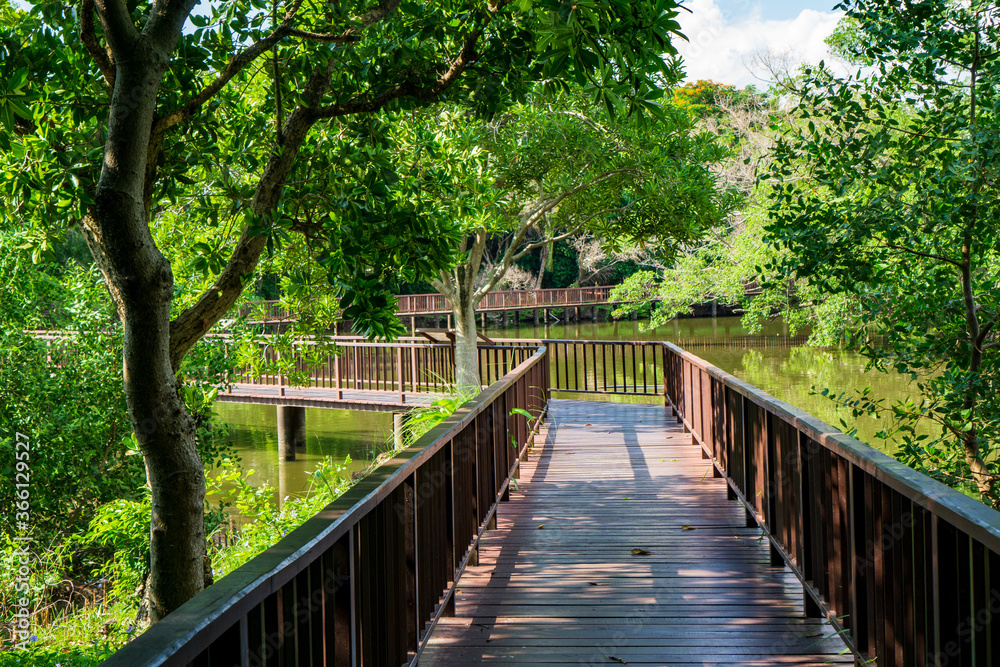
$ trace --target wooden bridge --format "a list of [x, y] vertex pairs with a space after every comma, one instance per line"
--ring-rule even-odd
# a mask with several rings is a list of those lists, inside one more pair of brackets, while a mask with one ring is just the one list
[[[880, 665], [1000, 665], [1000, 543], [1000, 515], [669, 344], [607, 343], [603, 364], [594, 347], [587, 370], [560, 357], [558, 342], [530, 348], [530, 354], [465, 407], [258, 557], [217, 582], [115, 654], [106, 665], [330, 665], [501, 664], [812, 665], [855, 662]], [[660, 395], [664, 406], [590, 402], [550, 398], [561, 393]]]
[[[549, 321], [549, 311], [553, 309], [575, 309], [622, 305], [631, 301], [611, 301], [611, 295], [615, 286], [595, 286], [591, 287], [563, 288], [530, 290], [498, 290], [487, 293], [474, 309], [484, 317], [488, 313], [504, 313], [505, 323], [507, 311], [544, 311], [545, 321]], [[396, 295], [397, 316], [410, 318], [412, 324], [416, 316], [444, 316], [450, 319], [452, 311], [450, 303], [442, 294], [422, 294]], [[240, 308], [240, 314], [254, 321], [266, 324], [294, 321], [298, 316], [277, 300], [252, 301]], [[754, 280], [745, 284], [745, 295], [752, 296], [760, 293], [760, 287]], [[590, 316], [594, 319], [594, 310]]]

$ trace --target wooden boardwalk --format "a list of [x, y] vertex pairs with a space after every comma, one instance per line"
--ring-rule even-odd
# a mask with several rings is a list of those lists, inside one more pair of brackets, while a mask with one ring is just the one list
[[794, 665], [853, 664], [853, 658], [828, 623], [804, 616], [802, 584], [785, 568], [770, 567], [768, 546], [758, 529], [745, 528], [745, 512], [737, 502], [727, 500], [724, 480], [714, 478], [699, 449], [663, 407], [551, 399], [543, 445], [523, 465], [517, 491], [498, 510], [498, 527], [483, 538], [478, 565], [467, 568], [457, 585], [454, 617], [441, 618], [421, 658], [420, 665], [506, 664], [661, 665]]

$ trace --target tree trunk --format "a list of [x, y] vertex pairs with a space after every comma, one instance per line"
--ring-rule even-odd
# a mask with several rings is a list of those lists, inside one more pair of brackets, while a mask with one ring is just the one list
[[550, 247], [548, 243], [540, 249], [540, 262], [538, 272], [533, 289], [538, 290], [542, 288], [543, 278], [549, 261], [550, 251]]
[[110, 106], [104, 163], [92, 206], [82, 222], [83, 231], [120, 316], [124, 328], [123, 367], [124, 388], [132, 428], [143, 456], [152, 496], [149, 599], [151, 620], [158, 620], [204, 589], [205, 538], [204, 525], [204, 471], [196, 446], [196, 426], [183, 401], [171, 359], [170, 312], [175, 283], [169, 262], [155, 245], [150, 230], [144, 195], [152, 123], [158, 87], [176, 39], [154, 40], [133, 33], [124, 37], [130, 48], [118, 59], [116, 81]]
[[456, 381], [457, 387], [460, 392], [472, 391], [477, 394], [481, 389], [481, 382], [479, 373], [478, 344], [475, 317], [475, 304], [470, 294], [465, 298], [457, 298], [452, 301], [452, 305], [455, 327], [455, 347]]

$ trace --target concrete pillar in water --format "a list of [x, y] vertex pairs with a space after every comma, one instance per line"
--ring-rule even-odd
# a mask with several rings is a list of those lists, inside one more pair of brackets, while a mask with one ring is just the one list
[[290, 484], [288, 472], [289, 465], [283, 458], [279, 457], [277, 469], [277, 500], [278, 510], [283, 507], [285, 497], [290, 495]]
[[279, 460], [292, 461], [296, 459], [296, 448], [305, 448], [306, 440], [305, 407], [277, 405], [277, 424]]
[[405, 427], [405, 421], [406, 413], [393, 413], [393, 439], [394, 445], [397, 449], [402, 447], [404, 445]]
[[711, 315], [713, 319], [717, 317], [717, 299], [713, 298], [711, 302]]
[[539, 323], [539, 313], [538, 309], [533, 309], [533, 324], [536, 328], [537, 327]]
[[509, 325], [508, 312], [509, 311], [505, 310], [503, 312], [503, 329], [507, 329]]

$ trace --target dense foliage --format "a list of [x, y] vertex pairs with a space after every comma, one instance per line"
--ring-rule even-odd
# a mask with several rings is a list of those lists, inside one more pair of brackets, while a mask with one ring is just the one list
[[[861, 38], [846, 43], [857, 51], [856, 59], [873, 63], [871, 71], [840, 80], [822, 65], [806, 71], [802, 98], [795, 110], [797, 122], [778, 142], [768, 176], [773, 185], [768, 233], [783, 253], [775, 264], [808, 278], [826, 293], [846, 295], [862, 305], [856, 343], [873, 364], [917, 378], [921, 399], [889, 406], [862, 396], [851, 403], [860, 411], [888, 413], [899, 421], [904, 461], [957, 485], [971, 485], [988, 503], [999, 503], [995, 446], [1000, 436], [1000, 406], [994, 386], [1000, 377], [1000, 357], [993, 332], [1000, 314], [996, 291], [1000, 236], [997, 169], [1000, 159], [1000, 36], [994, 3], [910, 2], [901, 5], [874, 0], [843, 3]], [[939, 425], [940, 436], [918, 435], [914, 427], [925, 419]], [[875, 344], [870, 325], [885, 336], [885, 344]]]

